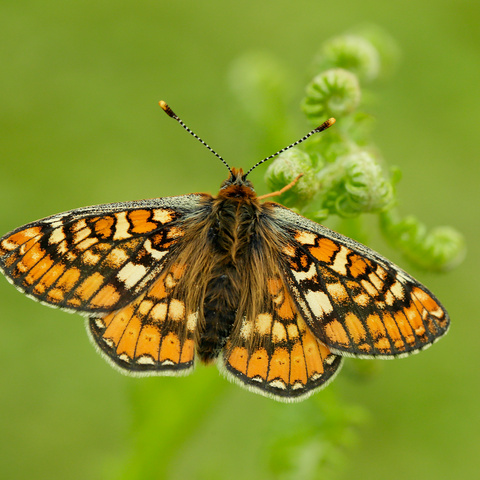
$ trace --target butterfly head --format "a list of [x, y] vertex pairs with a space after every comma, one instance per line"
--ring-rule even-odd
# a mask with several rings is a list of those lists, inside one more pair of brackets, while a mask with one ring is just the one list
[[247, 179], [242, 169], [232, 168], [230, 175], [222, 184], [220, 189], [219, 196], [225, 198], [238, 199], [255, 198], [256, 196], [252, 183]]

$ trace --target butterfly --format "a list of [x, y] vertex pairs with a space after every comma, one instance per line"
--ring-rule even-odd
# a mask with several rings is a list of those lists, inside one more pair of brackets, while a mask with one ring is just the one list
[[371, 249], [308, 219], [277, 203], [262, 200], [277, 193], [258, 197], [246, 176], [258, 165], [332, 125], [335, 119], [330, 119], [295, 143], [258, 163], [245, 174], [239, 169], [232, 168], [202, 140], [162, 101], [159, 106], [220, 159], [230, 170], [216, 197], [203, 193], [86, 207], [51, 216], [16, 229], [0, 239], [0, 268], [8, 280], [23, 293], [37, 301], [85, 316], [89, 335], [100, 353], [123, 372], [135, 375], [185, 375], [193, 370], [195, 361], [215, 363], [228, 378], [252, 391], [282, 401], [298, 401], [326, 386], [340, 370], [343, 357], [376, 358], [403, 357], [428, 347], [448, 331], [449, 316], [433, 294], [408, 274]]

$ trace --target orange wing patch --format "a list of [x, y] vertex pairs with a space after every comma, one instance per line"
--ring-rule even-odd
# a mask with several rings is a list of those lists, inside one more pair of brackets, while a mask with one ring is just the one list
[[243, 319], [242, 324], [235, 328], [228, 341], [224, 351], [223, 362], [227, 374], [248, 387], [263, 394], [284, 401], [292, 401], [306, 397], [315, 390], [322, 388], [332, 379], [341, 364], [341, 358], [331, 353], [329, 349], [314, 336], [301, 316], [292, 298], [280, 277], [276, 277], [268, 281], [268, 291], [271, 296], [268, 302], [270, 306], [254, 320]]

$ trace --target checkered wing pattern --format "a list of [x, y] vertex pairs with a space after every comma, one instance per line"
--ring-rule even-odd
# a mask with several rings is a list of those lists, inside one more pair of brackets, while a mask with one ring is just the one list
[[181, 223], [183, 218], [198, 207], [200, 195], [185, 195], [177, 197], [95, 206], [55, 215], [19, 228], [0, 239], [0, 268], [11, 283], [24, 293], [36, 300], [64, 309], [88, 315], [94, 312], [109, 312], [120, 309], [135, 300], [159, 275], [183, 234]]
[[149, 375], [175, 375], [189, 372], [193, 368], [194, 358], [194, 339], [197, 323], [197, 312], [186, 312], [185, 300], [178, 294], [176, 287], [182, 276], [186, 267], [174, 263], [167, 267], [149, 288], [134, 301], [121, 309], [110, 313], [93, 316], [89, 321], [90, 334], [99, 348], [111, 363], [129, 373]]
[[280, 275], [268, 280], [268, 297], [266, 298], [264, 310], [254, 318], [244, 318], [237, 326], [225, 345], [223, 357], [220, 361], [220, 368], [225, 371], [230, 378], [250, 389], [283, 401], [294, 401], [309, 396], [313, 391], [325, 387], [334, 377], [341, 365], [341, 357], [335, 355], [321, 342], [315, 337], [307, 326]]
[[284, 276], [298, 309], [315, 336], [333, 352], [341, 355], [369, 358], [389, 358], [405, 356], [428, 347], [449, 330], [449, 315], [432, 293], [405, 272], [367, 247], [302, 217], [283, 207], [276, 205], [276, 219], [289, 232], [290, 242], [283, 249], [285, 262]]

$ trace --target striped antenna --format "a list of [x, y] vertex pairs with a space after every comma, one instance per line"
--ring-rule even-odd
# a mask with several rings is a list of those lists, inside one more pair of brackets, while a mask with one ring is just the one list
[[295, 142], [271, 155], [265, 158], [259, 162], [254, 165], [244, 176], [245, 178], [256, 168], [260, 165], [269, 160], [297, 145], [305, 141], [311, 136], [316, 133], [322, 132], [331, 126], [336, 122], [335, 118], [330, 118], [327, 120], [318, 127], [311, 131], [303, 137]]
[[217, 153], [205, 142], [188, 127], [172, 110], [166, 103], [165, 101], [161, 100], [159, 103], [159, 105], [169, 116], [177, 121], [183, 128], [200, 142], [211, 152], [222, 161], [222, 162], [227, 168], [232, 175], [234, 175], [230, 167], [222, 157]]

